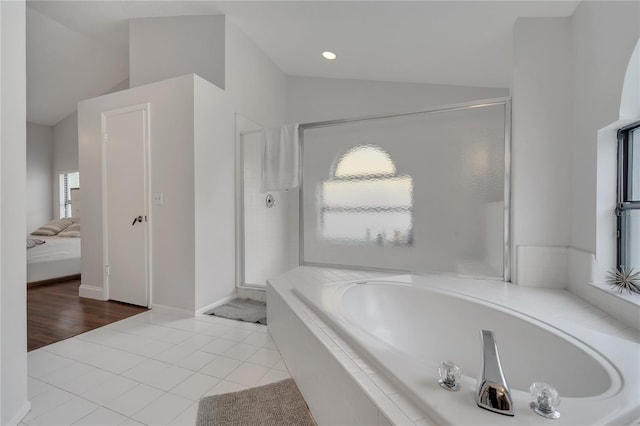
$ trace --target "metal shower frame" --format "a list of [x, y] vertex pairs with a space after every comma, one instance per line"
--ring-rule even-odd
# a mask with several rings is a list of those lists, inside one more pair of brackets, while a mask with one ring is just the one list
[[[504, 109], [504, 185], [503, 246], [503, 281], [511, 282], [511, 250], [511, 220], [510, 216], [511, 204], [511, 97], [504, 97], [472, 102], [456, 104], [415, 112], [398, 114], [369, 116], [357, 118], [333, 120], [300, 124], [299, 129], [300, 155], [300, 164], [303, 168], [304, 131], [308, 129], [341, 125], [364, 121], [446, 112], [456, 111], [502, 105]], [[303, 182], [301, 177], [299, 200], [299, 265], [306, 265], [348, 268], [348, 266], [305, 262], [304, 257], [304, 197]], [[363, 269], [388, 272], [417, 273], [426, 271], [418, 271], [357, 266], [357, 269]]]

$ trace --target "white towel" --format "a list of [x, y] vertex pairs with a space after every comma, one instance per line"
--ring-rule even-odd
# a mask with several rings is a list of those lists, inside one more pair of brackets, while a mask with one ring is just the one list
[[272, 128], [264, 130], [262, 134], [262, 145], [263, 149], [262, 162], [262, 180], [261, 191], [282, 191], [297, 188], [300, 182], [299, 159], [298, 128], [298, 124], [292, 125], [284, 125], [279, 128]]

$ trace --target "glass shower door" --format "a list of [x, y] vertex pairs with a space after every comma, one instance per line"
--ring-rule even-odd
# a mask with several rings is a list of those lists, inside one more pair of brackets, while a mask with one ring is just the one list
[[309, 264], [351, 266], [415, 272], [443, 272], [486, 277], [503, 277], [505, 245], [505, 156], [508, 114], [506, 101], [416, 114], [341, 122], [303, 128], [303, 261]]
[[[243, 212], [243, 274], [242, 285], [265, 288], [267, 279], [276, 277], [294, 266], [289, 243], [290, 235], [291, 200], [292, 195], [287, 192], [275, 192], [265, 193], [261, 191], [262, 159], [262, 146], [260, 132], [255, 132], [242, 135], [242, 146]], [[293, 213], [297, 219], [297, 208]]]

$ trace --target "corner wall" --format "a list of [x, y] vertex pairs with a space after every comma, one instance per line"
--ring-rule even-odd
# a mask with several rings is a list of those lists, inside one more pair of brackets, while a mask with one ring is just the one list
[[571, 235], [570, 245], [574, 248], [596, 253], [596, 202], [597, 136], [598, 130], [618, 120], [623, 82], [629, 59], [640, 35], [640, 1], [582, 1], [571, 19], [571, 56], [572, 66], [570, 83], [572, 91], [571, 106], [571, 195], [570, 199]]
[[27, 122], [26, 135], [26, 179], [27, 203], [26, 230], [27, 234], [53, 218], [51, 207], [53, 202], [51, 189], [53, 185], [53, 128], [49, 126]]
[[567, 202], [570, 197], [570, 156], [568, 140], [570, 136], [569, 115], [570, 92], [569, 77], [570, 66], [569, 55], [570, 18], [521, 18], [516, 21], [514, 32], [515, 51], [512, 90], [513, 99], [512, 132], [512, 205], [511, 209], [513, 282], [523, 285], [563, 288], [567, 283], [566, 250], [570, 240], [570, 207]]
[[151, 134], [150, 161], [151, 172], [150, 193], [163, 193], [164, 203], [160, 206], [152, 205], [150, 213], [152, 230], [152, 303], [193, 312], [194, 308], [194, 207], [193, 96], [193, 74], [180, 77], [80, 102], [78, 111], [79, 153], [83, 205], [82, 210], [83, 235], [82, 248], [82, 277], [81, 296], [83, 287], [95, 294], [103, 291], [102, 179], [101, 128], [100, 116], [102, 112], [126, 106], [149, 102], [151, 106], [150, 121]]
[[26, 183], [26, 106], [25, 1], [1, 1], [0, 7], [0, 195], [0, 340], [0, 424], [5, 425], [17, 425], [31, 407], [27, 399], [26, 308], [26, 249], [21, 249], [25, 243], [24, 231], [26, 227], [26, 201], [25, 197]]
[[235, 25], [227, 20], [225, 31], [225, 43], [226, 83], [225, 88], [234, 112], [239, 113], [260, 125], [267, 127], [278, 126], [292, 121], [288, 114], [286, 93], [289, 78]]
[[[52, 178], [52, 185], [51, 190], [53, 195], [52, 200], [53, 217], [57, 219], [60, 215], [59, 201], [59, 175], [62, 173], [79, 170], [78, 123], [78, 113], [76, 111], [57, 123], [53, 128], [53, 155]], [[82, 184], [82, 175], [80, 178]]]
[[[250, 130], [256, 130], [262, 127], [274, 127], [291, 122], [287, 103], [288, 77], [234, 24], [228, 20], [226, 27], [226, 90], [232, 109], [236, 114], [236, 138], [235, 143], [239, 146], [242, 142], [241, 132], [249, 130], [245, 126], [247, 121], [251, 122]], [[259, 246], [261, 250], [268, 250], [279, 253], [284, 269], [276, 272], [279, 274], [298, 265], [298, 191], [294, 190], [285, 194], [281, 193], [274, 195], [281, 201], [286, 200], [290, 201], [276, 212], [263, 210], [264, 202], [250, 210], [250, 216], [263, 224], [287, 222], [284, 238], [273, 240], [268, 238], [268, 231], [245, 237], [246, 249]], [[242, 211], [236, 217], [237, 222], [243, 220]], [[239, 273], [236, 278], [237, 284], [243, 284]], [[238, 162], [238, 172], [242, 172], [241, 166]], [[238, 256], [243, 255], [242, 251], [238, 251]], [[261, 255], [256, 251], [256, 256]]]
[[191, 73], [195, 73], [221, 88], [225, 89], [225, 15], [204, 15], [202, 16], [182, 16], [130, 19], [129, 24], [129, 75], [131, 88]]
[[234, 116], [225, 92], [202, 78], [194, 76], [194, 163], [193, 178], [195, 206], [194, 213], [195, 219], [195, 312], [205, 311], [217, 303], [233, 295], [235, 291], [235, 257], [236, 249], [235, 233], [234, 140]]
[[[76, 110], [53, 126], [53, 151], [52, 190], [52, 218], [59, 218], [59, 174], [66, 172], [79, 170], [78, 123], [78, 114]], [[103, 94], [108, 94], [128, 89], [130, 80], [126, 79]], [[80, 178], [82, 184], [82, 175]]]

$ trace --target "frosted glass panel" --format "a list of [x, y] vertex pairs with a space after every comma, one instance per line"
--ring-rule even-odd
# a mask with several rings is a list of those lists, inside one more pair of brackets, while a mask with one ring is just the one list
[[503, 104], [463, 110], [362, 121], [303, 130], [303, 253], [305, 262], [312, 263], [432, 272], [455, 272], [463, 274], [498, 277], [503, 275], [503, 253], [505, 106]]
[[410, 244], [412, 231], [413, 182], [411, 177], [398, 175], [394, 164], [388, 153], [378, 146], [362, 145], [349, 149], [337, 162], [332, 177], [322, 183], [321, 200], [321, 239], [354, 244], [369, 244], [373, 242], [379, 245], [391, 242], [395, 244]]

